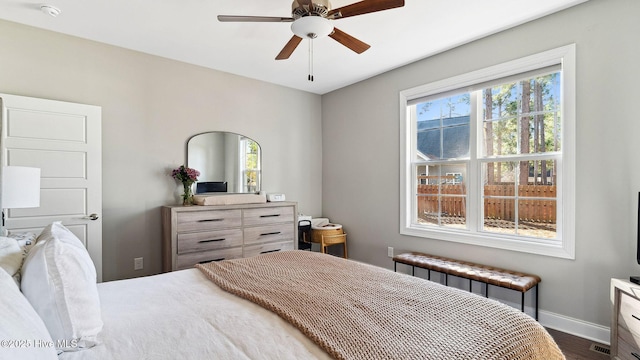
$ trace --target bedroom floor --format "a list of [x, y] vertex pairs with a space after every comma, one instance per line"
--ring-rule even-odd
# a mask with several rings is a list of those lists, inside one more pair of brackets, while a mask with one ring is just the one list
[[567, 360], [609, 360], [610, 358], [608, 354], [604, 354], [600, 352], [591, 350], [592, 343], [602, 348], [610, 349], [608, 345], [597, 343], [593, 341], [575, 336], [555, 330], [546, 328], [547, 330], [558, 344], [565, 356]]

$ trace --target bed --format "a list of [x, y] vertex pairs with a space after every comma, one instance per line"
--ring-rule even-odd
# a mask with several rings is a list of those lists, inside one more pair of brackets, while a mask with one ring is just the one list
[[[58, 334], [50, 328], [46, 313], [34, 306], [29, 310], [20, 297], [27, 299], [30, 272], [34, 272], [29, 253], [23, 266], [22, 293], [13, 288], [12, 278], [0, 270], [0, 293], [11, 295], [0, 297], [0, 310], [9, 305], [8, 315], [0, 317], [0, 340], [16, 345], [16, 336], [46, 339], [56, 346], [35, 347], [33, 343], [0, 347], [0, 357], [45, 359], [49, 357], [67, 360], [92, 359], [366, 359], [564, 359], [562, 353], [545, 329], [529, 316], [503, 304], [460, 290], [362, 263], [313, 252], [295, 250], [200, 265], [196, 268], [152, 276], [97, 284], [84, 296], [75, 296], [77, 301], [99, 301], [99, 310], [77, 314], [68, 318], [81, 323], [91, 317], [95, 320], [71, 329], [71, 342], [60, 342]], [[25, 328], [17, 331], [13, 322], [18, 315], [28, 320]], [[45, 247], [49, 239], [39, 238], [33, 249]], [[56, 231], [49, 230], [49, 237], [57, 231], [65, 237], [72, 237], [59, 226]], [[22, 308], [10, 310], [18, 303]]]

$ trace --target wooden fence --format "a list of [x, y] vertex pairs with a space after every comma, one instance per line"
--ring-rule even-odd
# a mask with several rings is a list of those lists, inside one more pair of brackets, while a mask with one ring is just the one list
[[[518, 189], [518, 210], [519, 220], [526, 221], [549, 223], [556, 223], [556, 186], [542, 185], [520, 185]], [[485, 185], [483, 194], [488, 197], [484, 199], [484, 218], [489, 219], [498, 219], [510, 221], [514, 221], [516, 216], [515, 205], [515, 187], [511, 185]], [[444, 216], [466, 217], [465, 197], [451, 195], [464, 195], [466, 191], [464, 184], [442, 184], [441, 189], [441, 211]], [[439, 209], [438, 196], [418, 196], [418, 216], [425, 214], [437, 214]], [[418, 195], [438, 195], [438, 185], [418, 185]], [[533, 197], [538, 199], [522, 199], [528, 197]]]

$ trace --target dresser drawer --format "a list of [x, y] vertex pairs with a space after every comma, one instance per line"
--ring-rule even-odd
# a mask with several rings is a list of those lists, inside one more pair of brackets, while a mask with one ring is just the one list
[[283, 224], [268, 225], [244, 228], [244, 244], [251, 244], [281, 241], [288, 241], [293, 242], [294, 238], [294, 228], [292, 223], [285, 223]]
[[636, 344], [640, 344], [640, 335], [630, 331], [628, 329], [624, 328], [620, 325], [618, 327], [618, 343], [623, 342], [627, 344], [625, 346], [629, 347], [634, 352], [640, 354], [640, 347]]
[[619, 334], [617, 345], [617, 350], [616, 355], [618, 359], [631, 360], [638, 360], [638, 357], [634, 356], [634, 354], [640, 356], [640, 351], [635, 343], [630, 343], [624, 340]]
[[261, 254], [280, 251], [292, 250], [294, 249], [294, 245], [293, 241], [285, 241], [287, 242], [267, 243], [245, 246], [244, 249], [244, 257], [248, 257], [255, 256]]
[[621, 291], [620, 294], [620, 308], [618, 316], [618, 325], [628, 330], [637, 334], [640, 334], [640, 300], [637, 299], [631, 296], [626, 293]]
[[296, 222], [297, 206], [292, 202], [276, 202], [265, 204], [246, 204], [211, 206], [165, 206], [161, 207], [162, 223], [162, 270], [169, 271], [191, 268], [199, 263], [227, 259], [233, 259], [272, 251], [291, 250], [295, 248], [297, 236], [297, 226]]
[[293, 207], [266, 207], [268, 208], [245, 209], [243, 215], [243, 221], [245, 226], [259, 225], [285, 222], [294, 222], [294, 211]]
[[228, 259], [242, 258], [243, 252], [242, 247], [236, 247], [234, 248], [230, 248], [210, 251], [198, 252], [177, 255], [176, 262], [176, 270], [191, 268], [196, 264], [201, 263], [205, 263], [213, 261], [230, 260]]
[[239, 227], [242, 225], [241, 210], [211, 210], [209, 211], [196, 211], [182, 212], [177, 214], [177, 232], [204, 231], [208, 230], [235, 227]]
[[177, 253], [179, 254], [200, 251], [212, 250], [231, 247], [241, 246], [243, 242], [243, 233], [241, 229], [227, 229], [225, 230], [206, 231], [200, 232], [182, 233], [178, 233], [177, 238]]

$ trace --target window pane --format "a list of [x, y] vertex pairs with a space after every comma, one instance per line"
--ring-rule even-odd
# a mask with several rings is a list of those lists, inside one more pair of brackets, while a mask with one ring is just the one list
[[507, 234], [516, 234], [516, 217], [515, 194], [517, 177], [519, 172], [519, 167], [517, 162], [489, 162], [482, 165], [484, 181], [483, 192], [483, 230], [486, 231]]
[[517, 132], [518, 123], [516, 117], [508, 117], [497, 120], [484, 121], [484, 136], [485, 142], [483, 152], [483, 156], [505, 155], [516, 154], [518, 153], [518, 145], [514, 137]]
[[[418, 131], [417, 136], [417, 142], [418, 150], [417, 154], [418, 158], [417, 160], [432, 160], [441, 158], [441, 128], [435, 129], [427, 129], [422, 131]], [[421, 124], [417, 124], [420, 126]]]
[[[483, 164], [483, 174], [485, 181], [483, 192], [483, 231], [505, 234], [516, 234], [521, 236], [556, 239], [556, 190], [554, 174], [556, 161], [552, 160], [538, 160], [536, 161], [506, 162], [491, 162]], [[540, 175], [546, 173], [546, 184], [542, 184], [544, 177]], [[517, 186], [517, 197], [515, 190]]]
[[443, 141], [446, 146], [442, 146], [444, 152], [443, 157], [444, 159], [463, 158], [467, 158], [469, 155], [469, 130], [470, 132], [468, 121], [466, 124], [447, 127], [443, 128]]
[[554, 113], [543, 113], [535, 116], [521, 116], [521, 128], [529, 130], [521, 133], [521, 138], [528, 138], [528, 143], [523, 143], [523, 147], [520, 149], [520, 153], [541, 153], [561, 150], [560, 133], [560, 118], [558, 114]]
[[[519, 173], [519, 162], [487, 162], [482, 164], [484, 189], [484, 195], [506, 195], [513, 196], [515, 192], [515, 183]], [[499, 190], [505, 193], [496, 194], [497, 189], [504, 189], [506, 190]], [[499, 187], [490, 187], [496, 185]], [[488, 189], [494, 189], [489, 192]]]
[[518, 199], [518, 235], [525, 236], [552, 239], [557, 238], [556, 227], [556, 199], [544, 200]]
[[514, 113], [513, 107], [517, 107], [519, 99], [516, 84], [503, 84], [505, 85], [496, 86], [483, 90], [483, 101], [484, 119], [498, 119], [508, 117], [510, 113]]
[[467, 172], [467, 165], [463, 163], [458, 164], [438, 165], [431, 166], [425, 165], [419, 165], [416, 169], [418, 174], [417, 189], [417, 198], [416, 205], [417, 223], [425, 225], [430, 225], [446, 227], [466, 228], [466, 187], [465, 180]]
[[561, 150], [560, 134], [560, 71], [552, 74], [489, 88], [483, 90], [483, 116], [482, 120], [484, 131], [483, 156], [496, 156], [514, 154], [542, 153]]
[[[538, 189], [548, 189], [546, 190], [537, 190], [539, 195], [526, 195], [519, 193], [520, 196], [537, 196], [548, 197], [548, 195], [541, 195], [542, 191], [546, 194], [551, 191], [553, 192], [553, 197], [555, 197], [555, 186], [557, 179], [557, 162], [554, 160], [537, 160], [535, 161], [526, 161], [520, 162], [521, 175], [519, 185], [550, 185], [547, 187], [542, 187]], [[526, 178], [524, 175], [526, 172]]]
[[498, 198], [491, 197], [485, 198], [484, 205], [484, 210], [485, 214], [483, 220], [483, 230], [486, 231], [505, 234], [515, 234], [516, 232], [515, 228], [516, 224], [515, 220], [515, 199], [511, 198]]
[[434, 160], [460, 158], [465, 158], [469, 156], [469, 148], [470, 94], [466, 93], [437, 99], [415, 105], [417, 120], [416, 148], [418, 160]]
[[419, 121], [423, 120], [432, 120], [449, 119], [459, 117], [469, 116], [470, 112], [470, 96], [467, 92], [453, 96], [440, 98], [436, 99], [416, 105], [417, 112]]
[[556, 161], [552, 160], [536, 160], [538, 161], [520, 162], [527, 167], [529, 177], [527, 183], [521, 183], [518, 187], [518, 234], [524, 236], [544, 238], [556, 238], [557, 195], [556, 178]]

